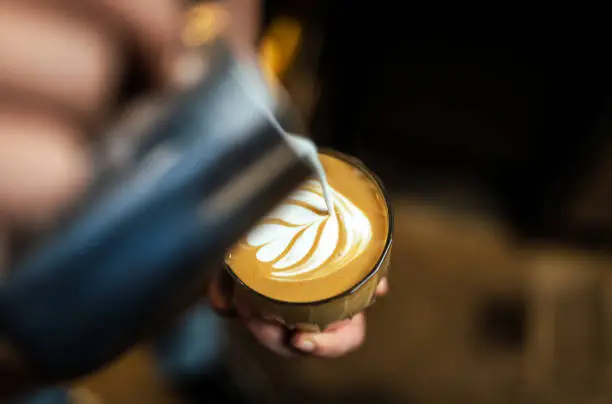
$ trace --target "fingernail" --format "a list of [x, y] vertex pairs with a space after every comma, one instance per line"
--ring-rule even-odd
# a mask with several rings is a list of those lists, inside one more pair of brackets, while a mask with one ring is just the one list
[[302, 339], [298, 341], [297, 340], [296, 347], [300, 350], [306, 352], [311, 352], [315, 350], [316, 346], [314, 341], [310, 339]]

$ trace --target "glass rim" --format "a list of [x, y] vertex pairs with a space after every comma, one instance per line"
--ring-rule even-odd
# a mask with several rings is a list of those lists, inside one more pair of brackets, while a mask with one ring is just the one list
[[279, 305], [296, 306], [317, 306], [350, 296], [356, 293], [374, 277], [379, 272], [391, 250], [394, 225], [394, 212], [389, 199], [389, 196], [380, 178], [359, 159], [329, 148], [324, 148], [319, 150], [320, 154], [327, 155], [343, 161], [359, 169], [373, 182], [377, 185], [383, 197], [387, 211], [388, 232], [382, 253], [369, 273], [353, 286], [342, 292], [326, 298], [307, 302], [293, 302], [277, 299], [267, 296], [245, 284], [232, 269], [230, 265], [227, 264], [225, 258], [223, 264], [224, 268], [236, 283], [250, 292], [261, 298]]

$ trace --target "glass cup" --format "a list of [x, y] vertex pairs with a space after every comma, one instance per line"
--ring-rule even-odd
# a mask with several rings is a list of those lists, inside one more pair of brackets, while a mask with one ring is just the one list
[[336, 151], [330, 150], [325, 150], [320, 152], [345, 162], [360, 170], [377, 188], [385, 202], [388, 220], [387, 236], [382, 253], [367, 275], [347, 290], [342, 291], [335, 295], [325, 299], [306, 302], [288, 302], [269, 297], [255, 290], [244, 283], [226, 262], [225, 269], [234, 281], [234, 296], [247, 304], [263, 319], [280, 323], [290, 329], [313, 332], [323, 331], [328, 326], [333, 323], [351, 318], [355, 315], [374, 304], [376, 297], [376, 290], [379, 283], [387, 274], [389, 270], [392, 245], [393, 224], [393, 211], [386, 191], [379, 178], [359, 160]]

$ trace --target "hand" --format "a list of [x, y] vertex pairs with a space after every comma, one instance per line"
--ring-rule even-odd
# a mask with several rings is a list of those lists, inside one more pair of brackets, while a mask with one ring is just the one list
[[[178, 0], [0, 0], [0, 274], [10, 261], [9, 248], [18, 243], [15, 235], [26, 235], [44, 229], [83, 192], [91, 176], [92, 162], [88, 159], [87, 144], [120, 106], [119, 97], [125, 73], [133, 60], [140, 60], [142, 88], [150, 88], [164, 85], [181, 30], [182, 11]], [[0, 401], [4, 402], [5, 396], [41, 381], [12, 349], [3, 344], [3, 353], [0, 358]]]
[[[212, 282], [209, 294], [212, 306], [221, 314], [237, 314], [257, 340], [263, 345], [272, 351], [284, 357], [291, 357], [299, 353], [307, 354], [327, 358], [336, 358], [359, 348], [365, 339], [366, 327], [365, 313], [360, 313], [351, 319], [332, 324], [327, 329], [320, 333], [313, 333], [297, 332], [292, 334], [285, 328], [279, 324], [265, 321], [249, 314], [250, 310], [243, 303], [233, 301], [231, 292], [232, 282], [223, 271]], [[388, 281], [385, 277], [379, 284], [376, 291], [376, 296], [384, 296], [388, 291]]]
[[142, 76], [151, 87], [163, 85], [180, 33], [183, 12], [177, 0], [86, 0], [76, 1], [54, 0], [3, 0], [0, 6], [0, 142], [0, 234], [6, 238], [10, 232], [43, 227], [80, 195], [89, 179], [91, 168], [84, 145], [115, 110], [123, 76], [129, 62], [125, 56], [131, 53], [143, 62]]

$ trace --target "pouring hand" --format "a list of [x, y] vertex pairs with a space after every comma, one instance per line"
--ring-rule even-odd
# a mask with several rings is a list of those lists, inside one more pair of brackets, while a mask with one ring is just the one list
[[127, 55], [132, 54], [142, 61], [141, 77], [152, 86], [164, 85], [180, 33], [182, 14], [180, 2], [173, 0], [89, 0], [68, 2], [61, 0], [3, 0], [0, 6], [0, 130], [0, 252], [8, 243], [9, 232], [35, 231], [47, 225], [76, 198], [81, 194], [91, 173], [91, 162], [87, 160], [86, 144], [91, 138], [90, 133], [94, 132], [112, 116], [116, 108], [123, 75], [129, 64]]

